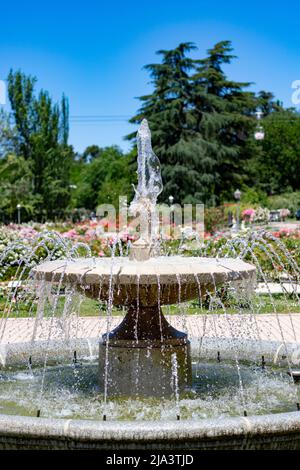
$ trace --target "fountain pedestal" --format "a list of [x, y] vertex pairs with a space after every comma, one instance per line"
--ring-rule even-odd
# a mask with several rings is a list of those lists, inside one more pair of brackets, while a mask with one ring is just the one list
[[[161, 309], [158, 305], [149, 307], [133, 305], [128, 308], [128, 312], [120, 325], [107, 335], [103, 335], [99, 350], [100, 384], [101, 388], [106, 388], [108, 396], [169, 396], [176, 391], [182, 391], [188, 389], [191, 385], [191, 374], [190, 343], [186, 334], [177, 330], [170, 325], [163, 315]], [[104, 373], [109, 369], [109, 374]]]
[[146, 120], [143, 120], [137, 134], [138, 152], [138, 185], [135, 189], [135, 196], [130, 206], [131, 214], [137, 216], [136, 225], [140, 227], [140, 238], [132, 245], [129, 259], [124, 257], [107, 259], [57, 260], [44, 263], [35, 270], [37, 278], [47, 281], [69, 284], [89, 297], [105, 301], [110, 305], [125, 306], [129, 309], [124, 319], [116, 329], [103, 336], [100, 346], [99, 360], [100, 364], [100, 383], [106, 395], [145, 396], [164, 396], [187, 389], [191, 383], [190, 344], [186, 334], [178, 331], [167, 323], [159, 306], [175, 304], [202, 297], [225, 283], [255, 279], [255, 268], [239, 260], [224, 259], [186, 258], [174, 256], [160, 257], [157, 245], [159, 229], [159, 219], [156, 210], [156, 201], [163, 188], [159, 161], [151, 147], [151, 134]]
[[[186, 334], [178, 331], [169, 324], [162, 314], [160, 306], [179, 303], [202, 297], [209, 292], [214, 292], [218, 286], [228, 285], [234, 288], [245, 289], [255, 285], [256, 268], [238, 259], [225, 258], [213, 259], [204, 258], [171, 256], [151, 258], [142, 262], [129, 259], [125, 257], [100, 259], [62, 260], [45, 262], [36, 269], [36, 277], [43, 281], [55, 283], [64, 283], [71, 286], [88, 297], [106, 302], [111, 305], [127, 307], [127, 313], [120, 325], [102, 338], [100, 346], [100, 368], [99, 372], [101, 387], [109, 395], [154, 395], [167, 396], [173, 391], [171, 383], [174, 362], [178, 363], [177, 372], [179, 391], [189, 387], [191, 366], [188, 340]], [[110, 326], [108, 314], [108, 331]]]

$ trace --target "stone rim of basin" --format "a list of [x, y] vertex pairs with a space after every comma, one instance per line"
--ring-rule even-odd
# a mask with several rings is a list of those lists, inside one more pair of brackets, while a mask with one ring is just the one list
[[108, 282], [112, 278], [120, 284], [158, 284], [171, 284], [181, 282], [196, 282], [196, 277], [201, 282], [221, 282], [248, 279], [255, 275], [256, 270], [254, 266], [239, 259], [229, 258], [208, 258], [171, 256], [151, 258], [142, 262], [131, 260], [127, 257], [109, 258], [104, 259], [82, 258], [71, 260], [63, 260], [47, 261], [34, 268], [33, 272], [38, 280], [43, 280], [53, 282], [77, 282], [89, 284], [96, 284]]

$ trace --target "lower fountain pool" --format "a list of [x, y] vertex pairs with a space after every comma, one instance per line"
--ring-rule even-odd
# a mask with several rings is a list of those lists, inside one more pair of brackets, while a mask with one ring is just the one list
[[175, 421], [179, 415], [181, 420], [189, 419], [193, 420], [242, 416], [246, 409], [248, 416], [292, 411], [296, 409], [295, 387], [285, 369], [268, 366], [264, 369], [260, 367], [243, 363], [239, 365], [240, 377], [235, 363], [222, 361], [191, 362], [193, 375], [192, 390], [180, 394], [180, 399], [176, 400], [176, 390], [173, 396], [162, 398], [110, 398], [105, 404], [103, 392], [98, 386], [98, 362], [84, 361], [78, 364], [48, 365], [46, 369], [42, 368], [22, 369], [8, 368], [0, 374], [0, 413], [11, 415], [36, 416], [39, 409], [41, 417], [102, 420], [104, 414], [108, 421], [126, 420], [137, 421]]

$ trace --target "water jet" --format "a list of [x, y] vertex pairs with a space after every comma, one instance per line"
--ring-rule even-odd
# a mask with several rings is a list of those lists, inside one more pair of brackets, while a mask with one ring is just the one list
[[[266, 276], [256, 257], [255, 250], [259, 244], [273, 263], [280, 266], [285, 278], [294, 277], [296, 299], [299, 268], [291, 257], [287, 259], [288, 269], [284, 270], [282, 259], [267, 243], [269, 235], [253, 234], [246, 240], [237, 236], [218, 249], [214, 257], [207, 257], [204, 248], [201, 256], [163, 256], [158, 241], [158, 218], [155, 208], [162, 186], [159, 162], [152, 149], [148, 123], [143, 121], [137, 137], [138, 147], [138, 183], [130, 210], [140, 216], [140, 237], [132, 246], [128, 256], [101, 258], [74, 256], [75, 248], [62, 259], [55, 259], [50, 249], [46, 261], [32, 268], [30, 248], [24, 265], [30, 267], [28, 287], [37, 305], [36, 312], [27, 318], [10, 318], [13, 302], [5, 311], [0, 324], [1, 346], [0, 395], [0, 448], [137, 449], [175, 449], [286, 448], [300, 448], [300, 427], [298, 389], [291, 375], [291, 360], [297, 341], [296, 317], [291, 313], [281, 317], [276, 311], [264, 322], [255, 310], [251, 298], [259, 276], [272, 300]], [[105, 305], [105, 318], [73, 316], [83, 298]], [[202, 303], [207, 304], [205, 313], [184, 314], [185, 307], [192, 305], [202, 310]], [[11, 324], [16, 320], [22, 339], [14, 344]], [[13, 294], [21, 286], [18, 280], [10, 287]], [[184, 313], [172, 312], [173, 305], [181, 305]], [[122, 321], [113, 314], [121, 309], [124, 314]], [[27, 328], [26, 342], [21, 333]], [[54, 244], [64, 243], [57, 237]], [[287, 255], [280, 247], [282, 257]]]

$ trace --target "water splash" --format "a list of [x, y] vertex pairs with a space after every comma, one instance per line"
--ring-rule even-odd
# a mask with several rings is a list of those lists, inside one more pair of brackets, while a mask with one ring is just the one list
[[163, 189], [161, 174], [161, 166], [158, 158], [152, 150], [151, 139], [151, 133], [146, 119], [143, 120], [137, 133], [138, 159], [137, 157], [138, 167], [138, 184], [136, 189], [135, 187], [135, 196], [132, 202], [132, 206], [139, 203], [141, 200], [148, 199], [152, 205], [155, 205], [158, 197]]
[[159, 223], [156, 208], [157, 199], [163, 188], [160, 163], [158, 157], [153, 153], [151, 142], [151, 133], [146, 119], [144, 119], [141, 124], [137, 134], [138, 154], [138, 168], [137, 172], [138, 176], [138, 184], [135, 190], [135, 195], [133, 200], [130, 205], [129, 210], [132, 215], [139, 215], [140, 229], [140, 240], [134, 243], [132, 249], [132, 253], [134, 258], [138, 259], [142, 249], [144, 252], [143, 259], [155, 255], [159, 251], [158, 242], [158, 235]]

